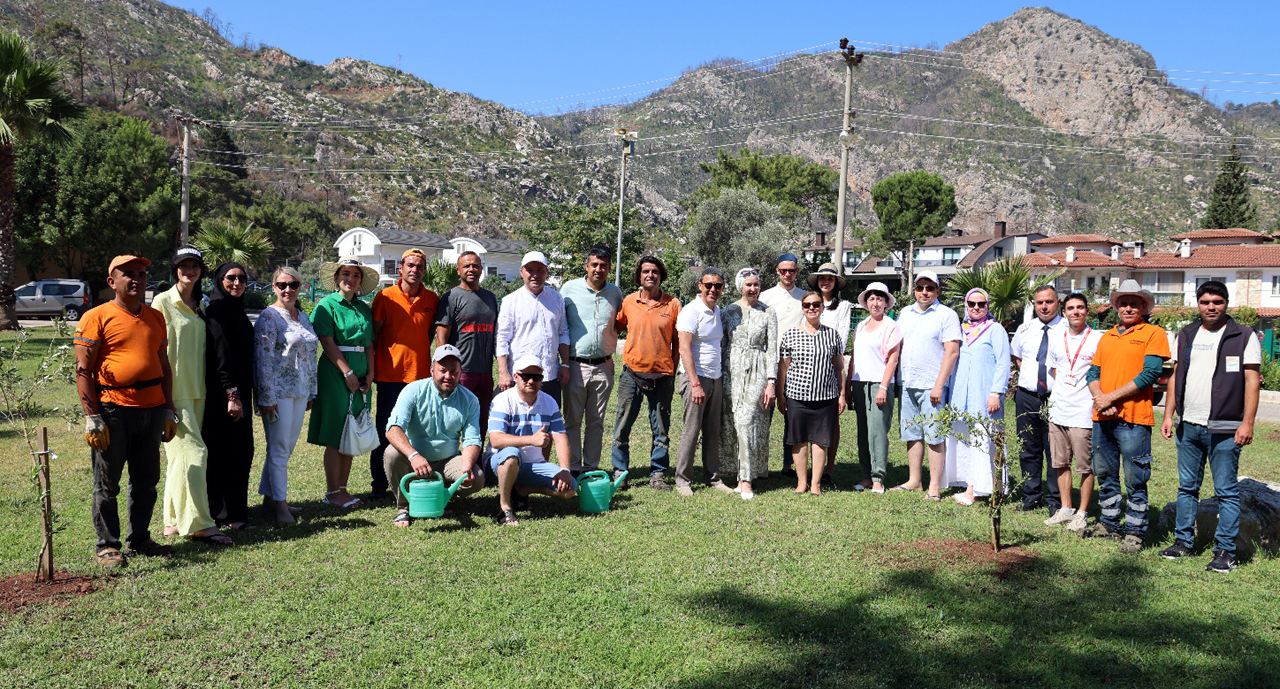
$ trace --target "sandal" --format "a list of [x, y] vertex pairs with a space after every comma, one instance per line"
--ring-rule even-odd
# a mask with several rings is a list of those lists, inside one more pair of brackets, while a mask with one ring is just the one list
[[248, 522], [230, 522], [223, 525], [221, 528], [234, 531], [247, 531], [255, 529], [256, 526]]
[[495, 517], [495, 522], [500, 525], [507, 526], [518, 526], [519, 522], [513, 510], [507, 509], [509, 510], [503, 510], [499, 516]]
[[920, 489], [912, 489], [905, 487], [905, 483], [900, 485], [896, 486], [889, 489], [890, 492], [899, 491], [908, 492], [912, 492], [922, 490]]
[[224, 547], [234, 545], [234, 541], [224, 534], [220, 533], [219, 534], [201, 535], [190, 535], [189, 538], [195, 541], [211, 546]]
[[339, 489], [332, 491], [326, 491], [324, 501], [331, 506], [346, 509], [352, 509], [363, 504], [359, 498], [352, 497], [352, 499], [345, 503], [339, 504], [333, 502], [329, 500], [329, 496], [337, 494], [346, 491], [346, 486], [340, 486]]
[[397, 515], [392, 519], [392, 523], [396, 525], [403, 524], [407, 526], [412, 524], [413, 520], [407, 511], [397, 512]]
[[941, 502], [941, 495], [934, 495], [926, 493], [924, 497], [924, 500], [937, 502]]

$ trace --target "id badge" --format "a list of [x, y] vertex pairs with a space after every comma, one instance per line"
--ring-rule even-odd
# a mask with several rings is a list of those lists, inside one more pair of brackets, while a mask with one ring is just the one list
[[1241, 370], [1241, 357], [1237, 356], [1227, 356], [1225, 359], [1227, 373], [1239, 373]]
[[1077, 381], [1077, 377], [1073, 375], [1067, 375], [1063, 377], [1062, 383], [1066, 386], [1069, 387], [1074, 387]]

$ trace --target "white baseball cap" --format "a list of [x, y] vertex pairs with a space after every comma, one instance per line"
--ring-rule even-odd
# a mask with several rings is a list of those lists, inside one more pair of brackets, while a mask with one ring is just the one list
[[454, 357], [461, 360], [461, 354], [458, 348], [453, 345], [445, 344], [437, 347], [433, 355], [432, 360], [434, 362], [439, 362], [448, 357]]
[[936, 285], [941, 285], [937, 274], [933, 271], [929, 271], [921, 271], [917, 273], [914, 279], [917, 283], [921, 280], [926, 279], [931, 281]]
[[539, 251], [530, 251], [523, 255], [521, 262], [521, 268], [532, 262], [542, 263], [544, 266], [549, 265], [545, 255]]
[[513, 372], [520, 372], [530, 367], [536, 367], [541, 371], [543, 370], [542, 363], [536, 355], [530, 354], [524, 354], [516, 359], [513, 366]]

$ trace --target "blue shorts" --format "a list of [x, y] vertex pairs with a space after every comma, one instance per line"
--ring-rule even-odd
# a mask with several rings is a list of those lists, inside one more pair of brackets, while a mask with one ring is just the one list
[[[497, 485], [497, 479], [496, 472], [499, 465], [512, 458], [520, 462], [520, 466], [515, 485], [524, 487], [543, 488], [554, 490], [553, 483], [554, 478], [563, 471], [559, 465], [553, 462], [546, 461], [534, 462], [523, 462], [519, 456], [520, 448], [511, 447], [493, 452], [485, 463], [487, 469], [486, 476], [494, 481], [493, 485]], [[571, 489], [576, 491], [578, 487], [577, 479], [570, 477]]]
[[[899, 414], [901, 440], [908, 441], [925, 440], [928, 445], [942, 444], [945, 440], [945, 434], [938, 424], [930, 422], [920, 422], [916, 417], [933, 415], [938, 409], [932, 405], [930, 398], [931, 389], [904, 388], [902, 390]], [[947, 391], [944, 389], [943, 400], [945, 405]]]

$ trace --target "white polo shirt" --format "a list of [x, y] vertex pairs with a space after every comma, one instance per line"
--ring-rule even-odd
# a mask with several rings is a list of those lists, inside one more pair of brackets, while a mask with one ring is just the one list
[[[1013, 337], [1010, 348], [1011, 356], [1020, 359], [1019, 374], [1019, 387], [1031, 392], [1037, 392], [1038, 374], [1038, 363], [1037, 356], [1041, 342], [1045, 336], [1045, 323], [1036, 317], [1020, 326]], [[1055, 340], [1061, 340], [1063, 330], [1067, 328], [1067, 323], [1060, 315], [1056, 315], [1048, 324], [1048, 336], [1050, 347]], [[1047, 392], [1052, 392], [1055, 382], [1053, 376], [1046, 376]], [[1046, 366], [1048, 367], [1048, 358], [1046, 353]]]
[[904, 309], [898, 316], [897, 324], [903, 338], [900, 360], [900, 383], [904, 388], [923, 389], [933, 389], [940, 373], [945, 351], [944, 342], [959, 342], [963, 337], [958, 316], [953, 310], [936, 301], [927, 309], [921, 311], [917, 302]]
[[[720, 308], [716, 306], [710, 309], [700, 297], [696, 297], [681, 309], [676, 321], [676, 331], [692, 334], [692, 349], [696, 376], [714, 379], [721, 378], [721, 343], [723, 336]], [[681, 362], [681, 371], [685, 370]]]
[[[1065, 322], [1060, 328], [1050, 328], [1049, 348], [1045, 363], [1052, 373], [1049, 379], [1053, 382], [1049, 399], [1049, 418], [1051, 422], [1060, 426], [1079, 428], [1093, 428], [1093, 399], [1086, 378], [1104, 331], [1087, 328], [1080, 335], [1072, 335]], [[1034, 382], [1035, 373], [1034, 368], [1031, 374]], [[1036, 332], [1043, 333], [1038, 327]]]
[[807, 291], [797, 286], [788, 291], [780, 283], [760, 294], [759, 301], [775, 311], [778, 324], [778, 337], [793, 328], [797, 328], [803, 320], [803, 312], [801, 301]]

